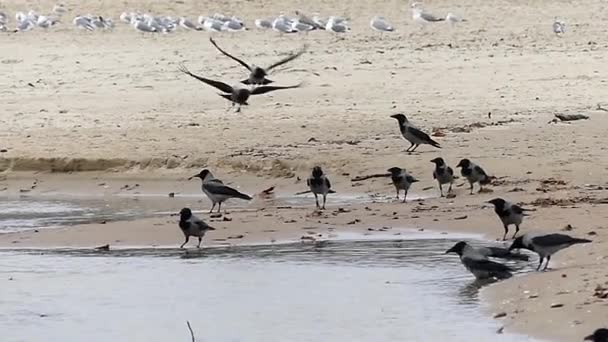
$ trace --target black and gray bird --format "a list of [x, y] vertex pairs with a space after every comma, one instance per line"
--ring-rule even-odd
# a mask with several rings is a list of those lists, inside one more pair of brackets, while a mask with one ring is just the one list
[[584, 341], [601, 342], [608, 342], [608, 329], [604, 328], [599, 328], [601, 329], [594, 330], [596, 331], [592, 334], [584, 338]]
[[545, 266], [543, 270], [546, 270], [552, 255], [561, 250], [576, 244], [589, 243], [593, 241], [592, 240], [576, 238], [563, 234], [556, 233], [548, 234], [535, 234], [527, 233], [515, 239], [509, 249], [509, 250], [518, 249], [527, 249], [538, 254], [540, 258], [538, 267], [537, 268], [537, 272], [541, 267], [544, 259], [547, 259]]
[[480, 186], [480, 191], [482, 191], [483, 185], [491, 184], [491, 179], [481, 167], [475, 164], [468, 159], [462, 159], [457, 166], [461, 168], [461, 175], [466, 178], [470, 185], [470, 193], [473, 194], [474, 184], [479, 182]]
[[220, 212], [222, 203], [231, 198], [236, 198], [249, 201], [253, 198], [248, 195], [244, 194], [228, 186], [224, 185], [222, 181], [214, 177], [212, 173], [207, 169], [203, 169], [200, 173], [189, 178], [189, 180], [196, 178], [200, 178], [202, 181], [202, 190], [212, 202], [212, 207], [209, 212], [210, 214], [218, 203], [218, 213]]
[[261, 86], [250, 90], [246, 88], [241, 88], [237, 86], [233, 87], [220, 81], [217, 81], [198, 76], [190, 72], [184, 65], [180, 65], [180, 71], [223, 92], [223, 94], [217, 94], [220, 96], [232, 102], [232, 106], [238, 105], [236, 112], [240, 112], [241, 106], [244, 105], [248, 105], [247, 101], [251, 95], [258, 95], [263, 94], [277, 90], [297, 88], [301, 86], [301, 84], [290, 86]]
[[507, 248], [490, 246], [483, 246], [475, 247], [467, 244], [467, 248], [469, 248], [474, 252], [479, 254], [487, 258], [491, 258], [489, 257], [508, 260], [515, 260], [528, 261], [530, 256], [524, 254], [518, 253], [514, 253]]
[[500, 263], [489, 260], [487, 257], [468, 244], [464, 241], [460, 241], [445, 252], [446, 254], [455, 253], [459, 255], [462, 263], [465, 267], [468, 270], [478, 279], [488, 279], [492, 278], [501, 279], [505, 279], [512, 276], [512, 269], [509, 267]]
[[[314, 194], [316, 202], [316, 207], [321, 209], [325, 209], [326, 200], [327, 194], [332, 192], [331, 188], [331, 184], [328, 178], [324, 174], [322, 168], [318, 166], [314, 166], [311, 176], [307, 180], [307, 184], [309, 187], [311, 192]], [[319, 206], [318, 195], [322, 195], [323, 201], [323, 205]]]
[[397, 167], [393, 167], [387, 170], [387, 171], [391, 173], [391, 179], [396, 190], [396, 196], [399, 201], [399, 194], [401, 190], [405, 191], [403, 203], [407, 203], [406, 202], [407, 195], [410, 188], [413, 183], [418, 182], [419, 181], [412, 176], [404, 169]]
[[198, 243], [197, 248], [200, 248], [201, 243], [204, 236], [206, 232], [212, 230], [216, 229], [208, 225], [201, 219], [193, 215], [191, 209], [187, 208], [183, 208], [180, 212], [180, 217], [179, 226], [185, 237], [185, 242], [179, 247], [182, 248], [189, 242], [189, 236], [194, 236], [198, 237]]
[[409, 122], [407, 118], [404, 114], [396, 114], [394, 115], [390, 116], [398, 121], [400, 131], [403, 137], [411, 143], [410, 147], [405, 152], [411, 152], [415, 151], [418, 146], [422, 144], [428, 144], [437, 148], [441, 148], [441, 146], [428, 135], [420, 130]]
[[517, 205], [511, 203], [501, 198], [496, 198], [487, 202], [494, 205], [494, 211], [498, 216], [502, 223], [504, 228], [504, 232], [503, 241], [505, 240], [509, 230], [508, 225], [515, 225], [516, 230], [512, 237], [514, 239], [520, 229], [520, 226], [523, 220], [524, 216], [529, 216], [524, 212], [528, 210], [521, 207]]
[[300, 51], [285, 58], [273, 64], [266, 68], [264, 68], [254, 65], [250, 65], [246, 63], [240, 59], [233, 56], [220, 48], [214, 40], [210, 37], [210, 41], [218, 51], [240, 64], [249, 70], [250, 74], [246, 80], [241, 81], [241, 83], [252, 85], [264, 85], [274, 82], [266, 78], [266, 77], [271, 70], [275, 68], [291, 61], [297, 58], [303, 54], [307, 50], [305, 45]]
[[437, 180], [439, 186], [441, 197], [444, 197], [442, 185], [449, 184], [448, 195], [452, 190], [452, 185], [455, 178], [453, 169], [446, 164], [443, 158], [439, 157], [429, 161], [435, 164], [435, 169], [433, 172], [433, 178]]

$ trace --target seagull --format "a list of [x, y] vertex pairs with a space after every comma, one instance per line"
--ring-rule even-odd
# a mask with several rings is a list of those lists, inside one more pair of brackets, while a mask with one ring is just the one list
[[370, 27], [374, 30], [381, 32], [393, 32], [394, 28], [388, 23], [384, 17], [382, 17], [376, 16], [371, 19], [370, 23]]
[[199, 27], [198, 27], [191, 22], [191, 21], [184, 17], [180, 17], [178, 22], [181, 27], [187, 30], [194, 30], [199, 31], [203, 29]]
[[181, 65], [179, 70], [184, 73], [219, 90], [225, 94], [217, 94], [232, 102], [232, 106], [238, 105], [236, 112], [240, 112], [242, 105], [248, 105], [247, 99], [252, 95], [264, 94], [272, 91], [284, 89], [299, 88], [301, 84], [290, 86], [263, 86], [257, 87], [252, 90], [244, 88], [239, 88], [238, 86], [232, 87], [222, 82], [205, 78], [191, 73], [185, 66]]
[[56, 19], [51, 17], [43, 16], [39, 16], [37, 22], [36, 21], [37, 26], [42, 28], [46, 29], [56, 24], [59, 21]]
[[58, 15], [61, 16], [67, 12], [67, 10], [64, 5], [65, 4], [60, 3], [55, 5], [54, 6], [52, 10], [53, 12], [54, 13]]
[[321, 25], [321, 23], [317, 22], [313, 19], [311, 19], [302, 12], [299, 10], [295, 10], [295, 14], [297, 15], [297, 19], [296, 20], [301, 23], [309, 25], [314, 27], [314, 29], [324, 29], [324, 25]]
[[495, 278], [498, 279], [505, 279], [512, 276], [512, 270], [507, 266], [497, 262], [492, 261], [472, 247], [468, 245], [465, 241], [460, 241], [445, 252], [445, 254], [454, 253], [459, 254], [461, 262], [478, 280]]
[[198, 243], [197, 248], [200, 248], [201, 243], [204, 236], [206, 232], [212, 230], [216, 230], [216, 229], [208, 225], [201, 219], [193, 215], [191, 209], [187, 208], [183, 208], [180, 212], [180, 217], [179, 226], [185, 237], [185, 242], [179, 247], [182, 248], [188, 243], [190, 236], [198, 236]]
[[77, 28], [81, 29], [85, 29], [90, 31], [94, 31], [95, 27], [93, 26], [88, 18], [84, 16], [77, 16], [73, 19], [73, 23]]
[[608, 342], [608, 329], [604, 328], [599, 328], [601, 329], [594, 330], [596, 331], [592, 334], [584, 338], [584, 341], [601, 342]]
[[281, 15], [273, 20], [272, 25], [273, 30], [282, 33], [296, 33], [297, 31], [292, 28], [292, 21], [289, 19]]
[[480, 186], [480, 193], [483, 188], [483, 185], [490, 184], [491, 179], [481, 167], [473, 163], [468, 159], [464, 158], [458, 163], [457, 167], [461, 167], [461, 175], [467, 179], [470, 184], [470, 193], [473, 194], [474, 184], [479, 182]]
[[413, 183], [417, 182], [419, 181], [409, 174], [408, 174], [406, 170], [398, 167], [393, 167], [387, 170], [387, 171], [391, 173], [391, 178], [396, 190], [396, 196], [399, 201], [399, 194], [400, 190], [404, 190], [405, 192], [404, 196], [403, 203], [406, 203], [407, 194], [409, 189]]
[[219, 47], [215, 41], [210, 37], [210, 41], [218, 51], [240, 64], [249, 70], [250, 72], [248, 79], [241, 81], [241, 83], [255, 85], [264, 85], [274, 82], [266, 78], [266, 77], [271, 70], [275, 68], [291, 61], [297, 58], [303, 54], [306, 50], [307, 46], [305, 45], [300, 51], [285, 58], [273, 64], [266, 68], [264, 68], [254, 65], [250, 65], [239, 59], [231, 55]]
[[153, 33], [158, 32], [158, 29], [155, 27], [146, 22], [139, 20], [135, 19], [132, 24], [135, 29], [143, 33]]
[[292, 29], [298, 32], [308, 32], [316, 29], [316, 27], [307, 23], [299, 21], [299, 19], [295, 19], [297, 20], [292, 21], [291, 25]]
[[422, 9], [422, 4], [418, 2], [414, 2], [411, 6], [412, 10], [412, 17], [414, 21], [421, 23], [436, 22], [442, 21], [445, 19], [442, 17], [437, 17], [429, 13], [425, 12], [423, 8]]
[[271, 29], [272, 27], [272, 23], [270, 20], [264, 19], [256, 19], [255, 22], [255, 26], [261, 29]]
[[553, 30], [554, 33], [558, 36], [565, 34], [566, 30], [566, 25], [563, 21], [559, 21], [556, 17], [554, 22], [552, 26]]
[[347, 23], [345, 19], [337, 17], [331, 16], [328, 20], [325, 27], [326, 31], [330, 31], [336, 33], [344, 33], [350, 31], [350, 29], [347, 25]]
[[24, 32], [32, 30], [35, 26], [35, 22], [30, 19], [26, 19], [24, 20], [19, 22], [14, 32]]
[[326, 21], [325, 23], [324, 20], [317, 16], [313, 16], [312, 20], [321, 30], [325, 30], [326, 25]]
[[211, 172], [207, 169], [203, 169], [200, 173], [189, 178], [189, 180], [196, 178], [200, 178], [202, 181], [202, 190], [212, 202], [212, 207], [209, 212], [210, 214], [218, 203], [219, 204], [217, 213], [220, 212], [222, 203], [228, 199], [233, 198], [237, 198], [249, 201], [253, 198], [251, 197], [223, 184], [221, 180], [215, 178]]
[[433, 179], [437, 180], [439, 186], [441, 197], [444, 197], [442, 186], [444, 184], [449, 184], [448, 195], [452, 190], [452, 186], [454, 178], [454, 172], [452, 168], [448, 166], [442, 158], [438, 157], [429, 161], [435, 164], [435, 169], [433, 172]]
[[213, 32], [220, 32], [224, 23], [225, 22], [212, 18], [204, 18], [203, 21], [203, 27], [206, 31]]
[[448, 13], [446, 16], [445, 21], [449, 23], [449, 24], [453, 26], [454, 25], [457, 23], [462, 22], [466, 22], [466, 19], [463, 19], [457, 16], [452, 13]]
[[508, 233], [508, 226], [512, 224], [516, 226], [516, 230], [512, 238], [514, 239], [518, 232], [524, 216], [528, 216], [523, 212], [527, 210], [517, 205], [511, 203], [501, 198], [496, 198], [487, 202], [494, 205], [495, 212], [498, 216], [503, 224], [505, 232], [503, 238], [504, 242]]
[[[328, 193], [332, 193], [331, 186], [329, 179], [325, 176], [321, 167], [315, 166], [312, 171], [311, 176], [307, 180], [307, 184], [309, 187], [311, 192], [314, 194], [316, 202], [316, 207], [323, 210], [325, 209], [326, 199]], [[323, 199], [323, 205], [319, 206], [318, 195], [322, 195]]]
[[411, 143], [410, 147], [405, 152], [411, 152], [415, 151], [418, 146], [422, 144], [428, 144], [438, 148], [442, 147], [428, 135], [417, 128], [410, 123], [404, 114], [395, 114], [390, 117], [397, 119], [401, 133], [402, 133], [403, 137]]
[[235, 20], [230, 19], [232, 20], [225, 21], [222, 26], [222, 31], [237, 32], [246, 30], [246, 29], [242, 22]]
[[547, 260], [543, 270], [546, 270], [552, 255], [561, 250], [576, 244], [587, 243], [593, 242], [591, 240], [576, 238], [563, 234], [556, 233], [548, 234], [534, 234], [528, 233], [516, 238], [508, 250], [519, 249], [527, 249], [537, 253], [540, 257], [539, 264], [536, 271], [539, 271], [545, 258]]

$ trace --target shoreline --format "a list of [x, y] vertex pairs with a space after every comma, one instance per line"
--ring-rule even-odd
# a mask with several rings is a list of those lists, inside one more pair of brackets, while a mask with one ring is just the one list
[[[425, 199], [405, 203], [390, 201], [391, 185], [384, 180], [374, 180], [367, 185], [356, 187], [358, 196], [348, 191], [339, 194], [349, 199], [368, 194], [370, 199], [378, 197], [378, 186], [387, 194], [387, 199], [374, 203], [332, 203], [332, 197], [328, 197], [328, 209], [321, 212], [314, 210], [314, 199], [306, 198], [296, 206], [285, 205], [285, 198], [257, 195], [251, 203], [229, 201], [221, 218], [211, 219], [206, 212], [207, 200], [196, 193], [199, 184], [172, 180], [159, 181], [138, 177], [137, 195], [123, 186], [126, 180], [99, 175], [93, 179], [77, 176], [71, 179], [73, 189], [90, 191], [104, 184], [101, 196], [107, 203], [136, 200], [138, 204], [152, 202], [152, 208], [176, 208], [164, 211], [175, 213], [183, 203], [191, 203], [199, 209], [197, 215], [219, 230], [206, 234], [201, 248], [282, 243], [322, 243], [346, 235], [355, 239], [407, 239], [419, 234], [423, 238], [450, 238], [494, 241], [502, 230], [492, 210], [479, 204], [495, 196], [492, 192], [469, 196], [466, 187], [453, 187], [456, 197], [451, 199], [434, 197], [435, 189], [419, 192]], [[518, 275], [514, 278], [484, 287], [480, 294], [483, 304], [482, 309], [492, 316], [505, 312], [507, 317], [496, 319], [506, 331], [559, 341], [573, 340], [586, 335], [595, 325], [600, 326], [602, 320], [593, 318], [608, 314], [608, 307], [602, 300], [593, 301], [593, 284], [603, 276], [592, 277], [593, 270], [601, 270], [601, 248], [608, 245], [602, 238], [606, 234], [598, 228], [574, 226], [573, 235], [588, 235], [592, 230], [594, 242], [589, 248], [571, 248], [559, 253], [551, 262], [556, 271]], [[90, 249], [109, 244], [111, 249], [144, 248], [177, 249], [184, 239], [177, 226], [177, 216], [171, 214], [124, 221], [113, 221], [13, 233], [0, 233], [0, 250], [55, 249]], [[537, 210], [522, 228], [522, 233], [528, 232], [531, 226], [546, 227], [547, 231], [566, 222], [574, 222], [583, 217], [603, 215], [604, 205], [582, 202], [554, 207], [537, 204], [532, 207]], [[50, 199], [57, 188], [66, 189], [65, 174], [36, 174], [37, 186], [28, 193], [28, 199]], [[584, 308], [595, 314], [581, 314], [575, 326], [559, 327], [556, 321], [542, 319], [543, 315], [570, 318]], [[234, 184], [246, 189], [266, 184], [257, 177], [232, 178]], [[294, 185], [291, 180], [275, 180], [271, 181], [284, 193], [300, 190], [302, 185]], [[193, 188], [192, 194], [180, 198], [149, 196], [174, 190], [184, 194]], [[547, 295], [538, 297], [532, 303], [528, 303], [530, 294], [553, 290], [547, 283], [555, 284], [554, 296]], [[11, 190], [33, 181], [19, 175]], [[587, 293], [586, 303], [579, 303], [574, 296]], [[553, 301], [564, 302], [562, 308], [551, 308]], [[336, 181], [336, 188], [346, 188], [347, 182]], [[494, 192], [499, 192], [504, 185], [493, 186]], [[187, 247], [192, 250], [196, 243], [192, 239]], [[533, 200], [532, 196], [527, 196], [529, 203], [543, 203]], [[4, 196], [19, 197], [17, 191]], [[565, 192], [567, 198], [578, 197]], [[419, 188], [426, 189], [424, 182]]]

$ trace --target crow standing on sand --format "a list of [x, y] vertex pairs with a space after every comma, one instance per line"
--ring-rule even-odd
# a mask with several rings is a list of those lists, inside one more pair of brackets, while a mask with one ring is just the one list
[[415, 151], [418, 146], [422, 144], [428, 144], [438, 148], [442, 147], [427, 134], [423, 132], [410, 123], [407, 118], [404, 114], [395, 114], [395, 115], [390, 116], [398, 121], [400, 131], [403, 137], [411, 143], [410, 147], [405, 152], [411, 152]]
[[520, 229], [520, 226], [523, 220], [523, 216], [527, 216], [524, 212], [528, 209], [524, 209], [517, 205], [511, 203], [501, 198], [496, 198], [487, 202], [494, 205], [494, 211], [498, 216], [502, 223], [504, 228], [504, 232], [503, 241], [505, 241], [509, 230], [508, 225], [515, 225], [516, 230], [512, 238], [515, 238]]
[[182, 248], [188, 243], [190, 236], [197, 236], [199, 241], [198, 242], [197, 248], [200, 248], [201, 243], [204, 236], [207, 231], [211, 230], [215, 230], [215, 228], [208, 226], [204, 221], [197, 217], [193, 215], [191, 209], [187, 208], [183, 208], [180, 212], [180, 217], [179, 226], [185, 237], [185, 242], [179, 247]]
[[189, 178], [189, 180], [196, 178], [200, 178], [202, 181], [202, 190], [212, 202], [212, 207], [209, 212], [210, 214], [218, 203], [219, 204], [217, 213], [220, 212], [222, 203], [228, 199], [233, 198], [237, 198], [249, 201], [251, 197], [223, 184], [221, 180], [215, 178], [209, 170], [205, 169], [199, 173]]
[[480, 185], [480, 193], [483, 189], [483, 185], [491, 184], [491, 179], [481, 167], [473, 163], [468, 159], [463, 159], [458, 163], [457, 167], [461, 167], [461, 175], [467, 179], [470, 184], [470, 193], [473, 194], [474, 184], [478, 182]]
[[286, 89], [297, 88], [301, 86], [301, 84], [290, 86], [263, 86], [255, 88], [252, 90], [245, 88], [240, 88], [237, 86], [233, 87], [222, 82], [209, 79], [193, 74], [183, 65], [181, 65], [179, 70], [184, 73], [219, 90], [224, 93], [218, 95], [232, 102], [232, 106], [238, 105], [236, 112], [240, 112], [242, 105], [248, 105], [247, 101], [251, 95], [255, 95], [264, 94], [272, 91]]
[[[316, 202], [316, 207], [320, 209], [325, 209], [326, 200], [327, 194], [332, 192], [331, 188], [331, 184], [328, 178], [324, 174], [320, 166], [315, 166], [312, 171], [311, 176], [307, 180], [307, 184], [309, 187], [311, 192], [314, 194]], [[323, 201], [323, 205], [319, 206], [318, 195], [322, 195]]]
[[405, 192], [404, 196], [403, 203], [406, 203], [406, 200], [409, 189], [413, 183], [417, 182], [419, 181], [409, 174], [408, 174], [406, 170], [398, 167], [393, 167], [387, 170], [387, 171], [391, 173], [391, 178], [396, 190], [396, 196], [399, 201], [399, 196], [400, 190], [404, 190]]
[[300, 51], [285, 58], [273, 64], [266, 68], [264, 68], [254, 65], [250, 65], [239, 59], [231, 55], [219, 47], [213, 38], [209, 38], [210, 41], [215, 48], [223, 54], [228, 57], [240, 64], [249, 70], [250, 72], [248, 79], [241, 81], [241, 83], [255, 85], [264, 85], [274, 82], [266, 78], [266, 77], [271, 70], [275, 68], [291, 61], [302, 55], [306, 50], [306, 45]]
[[591, 240], [576, 238], [563, 234], [556, 233], [548, 234], [532, 234], [528, 233], [516, 238], [508, 250], [519, 249], [527, 249], [537, 253], [540, 258], [538, 267], [537, 268], [537, 272], [541, 267], [544, 259], [547, 259], [545, 266], [543, 270], [546, 270], [552, 255], [561, 250], [576, 244], [587, 243], [593, 242]]
[[429, 161], [435, 164], [435, 169], [433, 172], [433, 178], [437, 180], [439, 186], [441, 197], [444, 197], [442, 185], [445, 184], [449, 184], [448, 195], [452, 190], [452, 186], [454, 178], [454, 172], [452, 168], [448, 166], [442, 158], [438, 157]]
[[469, 270], [478, 280], [495, 278], [500, 279], [505, 279], [512, 276], [512, 270], [508, 266], [487, 259], [487, 257], [463, 241], [460, 241], [451, 248], [446, 251], [445, 254], [454, 253], [458, 254], [462, 263], [468, 271]]

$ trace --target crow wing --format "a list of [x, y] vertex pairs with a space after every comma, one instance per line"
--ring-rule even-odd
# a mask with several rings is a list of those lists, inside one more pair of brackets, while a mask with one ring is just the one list
[[297, 88], [301, 86], [301, 84], [297, 84], [299, 85], [289, 86], [263, 86], [257, 87], [251, 91], [251, 94], [254, 95], [262, 94], [277, 90], [286, 89]]
[[553, 233], [555, 234], [550, 234], [534, 237], [532, 239], [532, 243], [542, 247], [548, 247], [573, 243], [579, 242], [581, 240], [564, 234]]
[[285, 58], [271, 65], [267, 68], [268, 71], [272, 70], [274, 68], [289, 62], [297, 58], [303, 54], [306, 50], [307, 48], [306, 44], [300, 51]]
[[230, 86], [222, 82], [218, 81], [216, 81], [192, 74], [184, 65], [180, 65], [179, 70], [184, 73], [188, 75], [217, 89], [225, 93], [232, 93], [234, 89]]
[[509, 272], [512, 270], [507, 266], [490, 260], [473, 258], [463, 257], [462, 262], [466, 267], [472, 270], [480, 270], [490, 272]]
[[237, 58], [228, 53], [219, 47], [213, 39], [213, 38], [210, 37], [209, 39], [216, 49], [226, 56], [232, 59], [240, 64], [246, 68], [250, 71], [252, 71], [252, 68], [246, 63], [240, 59]]

